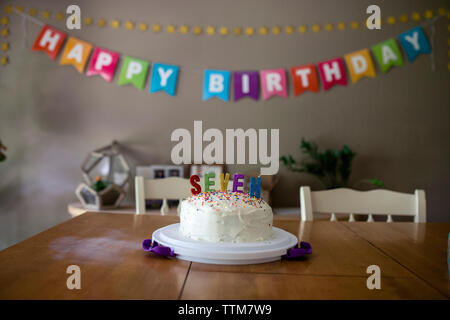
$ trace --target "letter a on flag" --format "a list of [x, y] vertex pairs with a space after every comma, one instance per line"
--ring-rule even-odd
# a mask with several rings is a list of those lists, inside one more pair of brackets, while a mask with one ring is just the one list
[[73, 65], [76, 70], [80, 73], [82, 73], [87, 62], [90, 53], [92, 49], [92, 44], [88, 43], [73, 37], [69, 37], [67, 41], [63, 52], [60, 61], [60, 65]]
[[399, 48], [394, 38], [392, 38], [380, 43], [372, 46], [372, 51], [375, 57], [382, 72], [385, 73], [393, 66], [403, 66], [403, 59]]

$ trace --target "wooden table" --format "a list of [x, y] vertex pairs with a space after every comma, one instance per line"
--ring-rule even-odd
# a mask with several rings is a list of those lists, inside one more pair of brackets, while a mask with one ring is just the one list
[[[88, 212], [0, 252], [0, 299], [450, 299], [450, 286], [447, 259], [447, 242], [450, 224], [436, 223], [419, 224], [409, 223], [394, 223], [338, 222], [320, 221], [300, 223], [298, 219], [290, 217], [275, 218], [274, 225], [284, 229], [311, 243], [313, 247], [313, 254], [298, 261], [281, 261], [258, 265], [236, 266], [206, 265], [156, 256], [141, 249], [142, 240], [150, 237], [153, 231], [160, 227], [179, 221], [177, 216], [113, 214]], [[366, 286], [366, 267], [375, 264], [381, 268], [381, 290], [369, 290]], [[68, 265], [78, 265], [81, 270], [81, 290], [69, 290], [66, 286]]]

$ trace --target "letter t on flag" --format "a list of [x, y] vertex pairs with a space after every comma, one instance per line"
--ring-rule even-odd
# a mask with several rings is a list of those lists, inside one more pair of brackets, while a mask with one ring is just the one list
[[162, 90], [168, 93], [169, 95], [174, 96], [176, 91], [177, 80], [179, 68], [178, 66], [158, 63], [154, 63], [153, 67], [150, 90], [149, 92], [152, 93]]
[[52, 60], [55, 60], [57, 56], [66, 37], [65, 33], [58, 30], [47, 25], [44, 25], [34, 43], [32, 49], [34, 51], [45, 51]]
[[319, 92], [319, 87], [317, 75], [314, 63], [309, 65], [293, 67], [290, 69], [294, 87], [295, 96], [301, 95], [304, 91], [309, 90], [315, 92]]
[[218, 97], [225, 101], [229, 101], [229, 93], [230, 73], [229, 71], [221, 70], [205, 70], [204, 74], [203, 95], [203, 100], [207, 100], [213, 97]]

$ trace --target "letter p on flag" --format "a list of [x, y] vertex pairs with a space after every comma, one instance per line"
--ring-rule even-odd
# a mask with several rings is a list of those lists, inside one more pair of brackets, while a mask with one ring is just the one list
[[58, 30], [47, 25], [44, 25], [34, 43], [32, 49], [34, 51], [45, 51], [52, 60], [55, 60], [57, 56], [66, 37], [65, 33]]

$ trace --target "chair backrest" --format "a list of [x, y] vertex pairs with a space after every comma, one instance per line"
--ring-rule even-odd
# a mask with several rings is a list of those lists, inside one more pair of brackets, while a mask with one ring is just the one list
[[167, 199], [178, 199], [180, 202], [177, 209], [178, 214], [180, 208], [181, 200], [190, 196], [191, 185], [188, 179], [176, 177], [171, 177], [160, 179], [146, 179], [141, 176], [135, 176], [135, 190], [136, 212], [138, 214], [145, 213], [145, 199], [163, 199], [163, 204], [161, 208], [161, 214], [163, 215], [167, 214], [168, 210]]
[[300, 187], [300, 196], [301, 216], [303, 221], [313, 221], [313, 212], [327, 213], [331, 214], [331, 222], [336, 220], [335, 213], [344, 213], [349, 214], [349, 221], [355, 221], [354, 214], [361, 214], [368, 215], [368, 222], [374, 221], [372, 215], [375, 214], [387, 215], [387, 222], [392, 222], [392, 215], [409, 216], [414, 216], [414, 222], [426, 222], [426, 203], [424, 190], [415, 190], [414, 194], [403, 193], [380, 189], [368, 191], [361, 191], [345, 188], [341, 188], [329, 190], [312, 192], [308, 186]]

